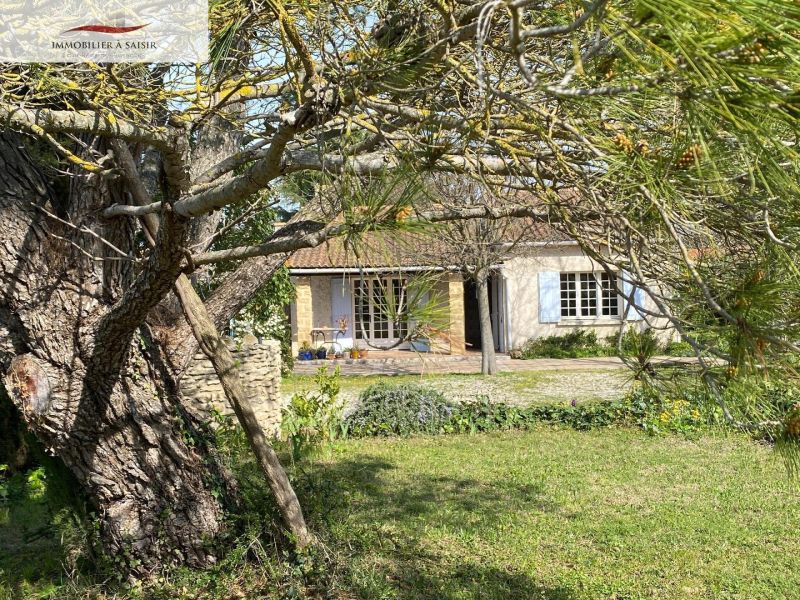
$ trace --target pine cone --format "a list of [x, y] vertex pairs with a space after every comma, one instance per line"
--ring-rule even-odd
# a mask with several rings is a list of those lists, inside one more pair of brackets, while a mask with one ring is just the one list
[[686, 169], [695, 163], [695, 161], [702, 157], [703, 151], [701, 144], [694, 144], [685, 151], [677, 161], [677, 165], [679, 169]]

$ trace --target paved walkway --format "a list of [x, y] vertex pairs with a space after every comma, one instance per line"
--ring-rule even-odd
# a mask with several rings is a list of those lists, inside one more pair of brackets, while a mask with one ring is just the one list
[[[296, 361], [292, 373], [300, 375], [313, 375], [320, 366], [339, 367], [343, 375], [393, 375], [416, 374], [458, 374], [479, 373], [481, 365], [480, 353], [472, 352], [462, 356], [439, 355], [435, 356], [415, 355], [411, 357], [390, 357], [384, 358]], [[498, 370], [502, 372], [564, 370], [592, 370], [625, 368], [619, 357], [605, 357], [570, 359], [535, 359], [527, 360], [511, 359], [507, 354], [497, 355]], [[693, 358], [658, 357], [654, 362], [656, 366], [694, 362]]]

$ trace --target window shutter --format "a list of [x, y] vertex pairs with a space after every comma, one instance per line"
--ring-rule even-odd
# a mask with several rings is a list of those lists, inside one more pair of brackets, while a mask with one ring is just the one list
[[637, 310], [637, 307], [643, 308], [645, 302], [644, 291], [642, 288], [636, 287], [633, 292], [633, 305], [628, 309], [628, 301], [631, 295], [633, 284], [629, 281], [630, 277], [629, 273], [623, 271], [623, 314], [627, 313], [627, 320], [643, 320], [643, 314]]
[[559, 272], [541, 272], [538, 274], [539, 290], [539, 321], [542, 323], [556, 323], [560, 321], [561, 317], [560, 276]]
[[348, 323], [347, 332], [339, 337], [339, 342], [345, 347], [352, 345], [353, 331], [352, 297], [350, 281], [343, 278], [333, 278], [331, 281], [331, 327], [336, 327], [339, 317], [346, 316]]

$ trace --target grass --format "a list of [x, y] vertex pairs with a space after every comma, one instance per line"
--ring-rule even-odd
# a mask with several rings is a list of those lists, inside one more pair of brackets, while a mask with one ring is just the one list
[[[602, 398], [614, 398], [621, 397], [628, 382], [628, 372], [622, 369], [551, 369], [541, 370], [503, 372], [491, 377], [478, 374], [473, 374], [373, 375], [341, 375], [339, 379], [341, 386], [341, 397], [347, 401], [355, 399], [367, 387], [378, 382], [403, 383], [419, 383], [433, 386], [452, 400], [474, 400], [480, 395], [488, 395], [492, 400], [521, 405], [567, 402], [576, 397], [584, 401]], [[313, 376], [293, 374], [282, 379], [281, 392], [286, 395], [314, 388]]]
[[392, 440], [363, 440], [338, 444], [331, 459], [316, 463], [312, 477], [329, 485], [318, 506], [325, 507], [325, 524], [333, 547], [349, 548], [349, 587], [361, 598], [494, 598], [601, 599], [665, 598], [791, 599], [800, 587], [800, 497], [773, 452], [742, 437], [706, 437], [692, 442], [677, 437], [650, 438], [637, 431], [614, 429], [585, 432], [545, 429], [532, 432]]
[[[480, 374], [446, 374], [433, 373], [429, 374], [412, 374], [390, 375], [383, 374], [367, 375], [354, 375], [342, 374], [339, 379], [342, 391], [354, 390], [360, 391], [373, 384], [383, 381], [388, 381], [399, 384], [412, 382], [419, 383], [425, 383], [435, 381], [449, 381], [479, 380], [485, 378]], [[281, 391], [285, 393], [293, 393], [309, 389], [314, 386], [313, 375], [297, 374], [291, 374], [284, 377], [281, 384]], [[531, 377], [535, 377], [536, 373], [530, 373]]]
[[[379, 599], [519, 599], [581, 600], [590, 599], [795, 599], [800, 585], [800, 497], [774, 451], [738, 435], [704, 436], [692, 441], [677, 436], [651, 437], [638, 430], [611, 428], [586, 432], [544, 427], [525, 433], [339, 441], [321, 457], [296, 468], [296, 486], [311, 523], [322, 539], [329, 557], [316, 597]], [[103, 591], [92, 578], [69, 579], [52, 569], [64, 554], [54, 538], [26, 547], [23, 535], [39, 527], [27, 519], [43, 520], [42, 490], [27, 480], [9, 509], [0, 527], [0, 550], [14, 549], [14, 555], [0, 556], [0, 598], [127, 598], [125, 590]], [[176, 574], [135, 597], [158, 598], [301, 598], [307, 584], [298, 584], [297, 567], [274, 559], [275, 549], [251, 536], [213, 570]], [[242, 487], [251, 504], [246, 518], [257, 530], [269, 521], [266, 489], [251, 464]]]

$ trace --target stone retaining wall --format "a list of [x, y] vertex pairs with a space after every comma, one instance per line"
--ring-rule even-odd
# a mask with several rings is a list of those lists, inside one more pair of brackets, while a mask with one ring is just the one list
[[[270, 340], [260, 344], [256, 343], [237, 349], [233, 349], [234, 358], [239, 361], [241, 374], [252, 404], [260, 423], [268, 435], [277, 435], [280, 427], [281, 413], [284, 403], [281, 399], [280, 391], [281, 371], [281, 355], [279, 342]], [[182, 392], [186, 398], [194, 401], [194, 405], [203, 418], [210, 418], [212, 406], [226, 415], [233, 416], [233, 412], [229, 405], [212, 365], [202, 353], [198, 353], [194, 358], [182, 381]]]

